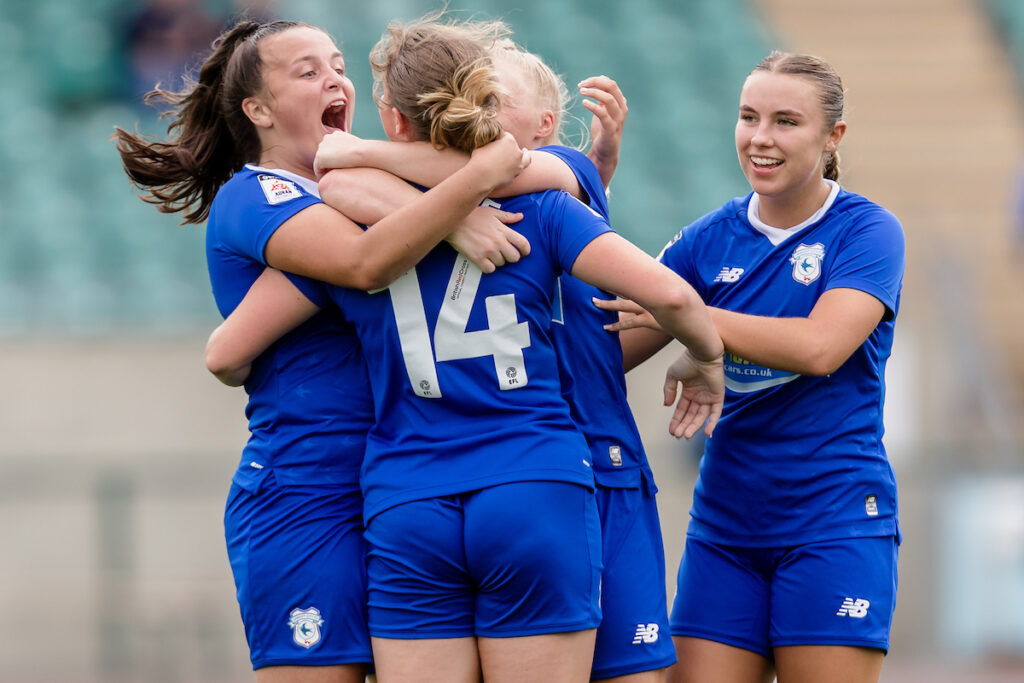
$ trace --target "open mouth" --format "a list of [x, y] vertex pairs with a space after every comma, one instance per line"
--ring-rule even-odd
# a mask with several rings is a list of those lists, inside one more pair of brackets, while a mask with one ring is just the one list
[[321, 119], [324, 126], [331, 132], [339, 130], [347, 132], [347, 122], [346, 118], [347, 108], [347, 100], [336, 100], [330, 104], [324, 112]]
[[752, 164], [756, 169], [763, 170], [767, 170], [778, 166], [782, 164], [782, 160], [759, 156], [750, 155], [750, 160]]

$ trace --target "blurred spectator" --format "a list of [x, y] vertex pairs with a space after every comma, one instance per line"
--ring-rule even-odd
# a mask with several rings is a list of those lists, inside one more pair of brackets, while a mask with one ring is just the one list
[[196, 64], [209, 51], [212, 42], [219, 32], [221, 19], [207, 11], [200, 0], [147, 0], [127, 21], [125, 31], [126, 50], [129, 70], [128, 96], [132, 102], [141, 105], [143, 95], [159, 83], [161, 87], [172, 90], [180, 89], [182, 76], [192, 64]]

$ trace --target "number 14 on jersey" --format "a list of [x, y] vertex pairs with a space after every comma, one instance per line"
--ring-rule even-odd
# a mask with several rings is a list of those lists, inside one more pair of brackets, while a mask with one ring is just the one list
[[389, 286], [389, 290], [405, 367], [414, 393], [423, 398], [442, 398], [442, 389], [438, 381], [436, 363], [491, 356], [499, 389], [510, 390], [524, 387], [529, 382], [524, 362], [523, 349], [531, 345], [528, 322], [518, 322], [515, 298], [513, 293], [489, 296], [484, 299], [488, 328], [480, 330], [467, 331], [469, 317], [478, 293], [482, 271], [460, 254], [457, 258], [452, 271], [431, 340], [417, 274], [415, 267]]

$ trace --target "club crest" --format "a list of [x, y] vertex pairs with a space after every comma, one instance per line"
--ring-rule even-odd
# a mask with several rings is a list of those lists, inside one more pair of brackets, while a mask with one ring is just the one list
[[305, 610], [297, 608], [291, 611], [288, 624], [293, 630], [293, 638], [295, 643], [307, 649], [317, 644], [321, 639], [321, 626], [325, 623], [319, 610], [313, 606]]
[[821, 273], [821, 263], [825, 255], [824, 247], [820, 242], [812, 245], [801, 244], [796, 248], [789, 259], [793, 266], [793, 278], [798, 282], [807, 285], [817, 279]]

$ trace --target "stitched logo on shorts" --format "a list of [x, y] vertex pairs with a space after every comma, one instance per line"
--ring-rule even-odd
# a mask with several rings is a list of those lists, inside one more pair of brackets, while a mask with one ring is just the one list
[[854, 600], [848, 597], [844, 600], [836, 616], [849, 616], [853, 618], [864, 618], [867, 614], [870, 604], [869, 600], [859, 599]]
[[637, 625], [636, 633], [632, 642], [635, 645], [643, 643], [648, 644], [657, 642], [659, 635], [659, 627], [658, 623], [641, 624]]
[[325, 623], [319, 610], [313, 606], [305, 610], [296, 608], [291, 611], [288, 624], [293, 630], [293, 638], [295, 643], [307, 649], [318, 643], [321, 639], [321, 626]]

